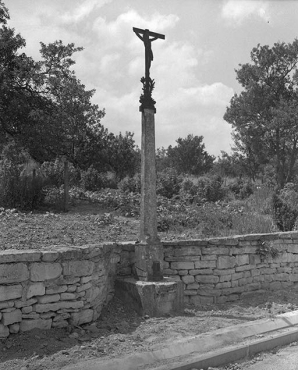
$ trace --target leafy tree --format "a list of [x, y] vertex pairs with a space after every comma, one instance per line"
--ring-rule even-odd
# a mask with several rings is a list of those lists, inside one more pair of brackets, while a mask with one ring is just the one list
[[5, 22], [9, 15], [3, 3], [0, 3], [0, 20], [2, 24], [0, 31], [0, 130], [2, 141], [10, 137], [29, 150], [30, 155], [39, 161], [50, 160], [59, 155], [65, 155], [71, 162], [76, 162], [76, 155], [86, 135], [92, 135], [94, 131], [94, 126], [100, 126], [100, 121], [104, 114], [104, 110], [99, 110], [97, 106], [90, 102], [95, 90], [87, 91], [84, 86], [76, 77], [74, 72], [71, 68], [75, 62], [72, 58], [73, 53], [83, 50], [81, 48], [77, 48], [72, 44], [63, 45], [62, 40], [46, 45], [41, 42], [41, 60], [37, 62], [18, 51], [25, 46], [25, 40], [12, 29], [5, 26]]
[[167, 150], [168, 159], [169, 159], [170, 166], [176, 169], [178, 173], [184, 173], [196, 175], [202, 174], [207, 172], [211, 169], [215, 156], [209, 155], [205, 149], [205, 146], [203, 142], [203, 136], [194, 136], [190, 134], [184, 139], [179, 137], [176, 141], [178, 146], [173, 147], [169, 146]]
[[134, 134], [130, 132], [126, 132], [124, 136], [120, 131], [119, 135], [115, 135], [111, 133], [107, 136], [107, 140], [106, 144], [108, 157], [107, 158], [107, 162], [110, 166], [110, 170], [114, 171], [121, 180], [126, 176], [133, 176], [140, 168], [140, 151], [135, 146], [135, 142], [133, 138]]
[[0, 0], [0, 25], [1, 23], [6, 24], [8, 19], [10, 18], [9, 15], [8, 9], [7, 9], [2, 1], [3, 0]]
[[259, 166], [255, 162], [251, 161], [246, 157], [242, 154], [234, 150], [231, 155], [221, 150], [221, 155], [213, 165], [211, 172], [218, 175], [222, 177], [226, 176], [227, 177], [234, 177], [241, 178], [245, 176], [255, 180], [259, 170]]
[[275, 43], [273, 47], [259, 45], [251, 51], [251, 63], [244, 64], [236, 71], [237, 79], [244, 89], [241, 93], [233, 96], [224, 116], [225, 120], [231, 124], [234, 130], [233, 134], [235, 145], [235, 150], [245, 156], [248, 162], [256, 168], [264, 166], [273, 160], [275, 167], [277, 184], [280, 188], [293, 177], [295, 164], [298, 152], [297, 145], [298, 122], [296, 109], [298, 94], [297, 86], [298, 76], [297, 70], [298, 54], [298, 42], [296, 38], [293, 43]]

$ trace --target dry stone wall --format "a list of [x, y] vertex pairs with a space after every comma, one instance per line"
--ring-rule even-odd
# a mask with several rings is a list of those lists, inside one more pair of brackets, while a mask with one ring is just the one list
[[[49, 250], [32, 250], [24, 251], [14, 250], [0, 251], [0, 338], [5, 338], [11, 333], [39, 328], [47, 329], [87, 323], [96, 320], [100, 315], [103, 305], [113, 297], [115, 278], [132, 276], [135, 259], [136, 243], [108, 243], [101, 245], [90, 245], [79, 247], [53, 247]], [[205, 304], [220, 303], [237, 300], [243, 297], [270, 289], [273, 290], [287, 287], [298, 282], [298, 232], [263, 234], [201, 240], [177, 241], [164, 241], [164, 275], [183, 282], [185, 302], [191, 304]]]
[[175, 242], [164, 242], [164, 274], [173, 278], [184, 282], [184, 292], [185, 302], [191, 304], [204, 304], [221, 303], [238, 300], [246, 296], [270, 290], [286, 288], [298, 282], [298, 233], [293, 231], [288, 233], [263, 234], [240, 236], [229, 238], [224, 238]]
[[11, 333], [15, 333], [30, 330], [34, 328], [48, 329], [54, 327], [64, 327], [70, 324], [78, 325], [90, 322], [99, 317], [102, 307], [113, 295], [116, 267], [120, 260], [121, 247], [114, 244], [106, 244], [104, 245], [95, 245], [73, 248], [54, 247], [50, 250], [34, 251], [30, 250], [26, 251], [10, 250], [0, 252], [0, 338], [5, 338]]
[[[238, 300], [246, 296], [266, 291], [285, 288], [298, 282], [298, 232], [289, 232], [285, 233], [261, 234], [199, 240], [179, 241], [164, 241], [164, 275], [178, 281], [182, 280], [184, 284], [184, 295], [185, 303], [197, 305], [204, 304], [221, 303]], [[128, 276], [132, 274], [134, 261], [134, 251], [137, 245], [126, 243], [123, 248], [117, 276]]]

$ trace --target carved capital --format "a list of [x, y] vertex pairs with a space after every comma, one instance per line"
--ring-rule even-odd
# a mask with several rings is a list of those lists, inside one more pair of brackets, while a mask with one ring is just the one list
[[154, 88], [155, 84], [155, 81], [149, 77], [142, 77], [140, 81], [142, 82], [143, 86], [142, 90], [143, 92], [141, 96], [140, 97], [139, 102], [141, 103], [140, 110], [142, 112], [146, 109], [151, 109], [155, 111], [153, 112], [156, 112], [155, 105], [156, 101], [152, 98], [152, 92]]

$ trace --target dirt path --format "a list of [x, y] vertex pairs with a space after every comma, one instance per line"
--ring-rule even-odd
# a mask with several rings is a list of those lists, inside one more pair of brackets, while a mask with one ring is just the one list
[[0, 370], [54, 370], [79, 361], [97, 358], [107, 359], [130, 353], [159, 349], [176, 339], [200, 334], [221, 328], [235, 325], [245, 322], [267, 317], [273, 317], [278, 314], [298, 309], [298, 285], [286, 291], [278, 291], [260, 295], [256, 295], [252, 298], [236, 303], [215, 306], [187, 307], [183, 315], [179, 316], [160, 318], [140, 317], [133, 311], [123, 306], [120, 301], [114, 299], [105, 307], [99, 320], [91, 325], [83, 325], [79, 327], [70, 327], [66, 329], [53, 329], [46, 331], [36, 330], [11, 336], [7, 339], [0, 341]]

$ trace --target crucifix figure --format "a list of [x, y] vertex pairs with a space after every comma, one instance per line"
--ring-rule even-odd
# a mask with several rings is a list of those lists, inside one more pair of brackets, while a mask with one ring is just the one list
[[152, 42], [158, 39], [165, 39], [164, 35], [152, 32], [147, 29], [144, 30], [137, 28], [134, 27], [133, 30], [139, 38], [143, 41], [145, 49], [145, 79], [149, 78], [150, 74], [151, 61], [153, 61], [153, 54], [152, 50], [151, 45]]
[[133, 30], [140, 39], [144, 43], [145, 51], [145, 77], [142, 77], [141, 81], [143, 84], [143, 93], [140, 98], [140, 104], [141, 102], [140, 110], [141, 112], [145, 108], [151, 108], [155, 110], [154, 106], [155, 102], [152, 98], [152, 91], [154, 88], [155, 82], [150, 77], [150, 71], [151, 63], [153, 60], [153, 54], [151, 44], [154, 41], [158, 39], [165, 39], [165, 35], [160, 34], [152, 32], [145, 28], [145, 30], [133, 27]]

